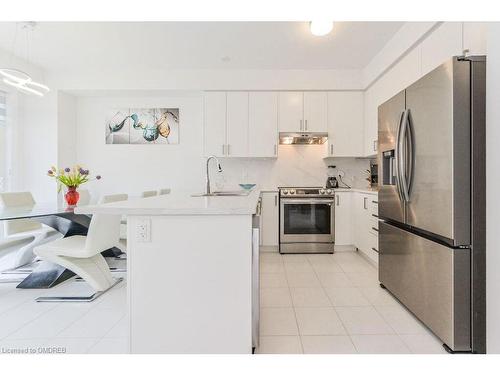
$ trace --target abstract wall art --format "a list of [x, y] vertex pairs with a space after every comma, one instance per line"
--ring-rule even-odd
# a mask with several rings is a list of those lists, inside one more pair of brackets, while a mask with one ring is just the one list
[[112, 110], [108, 111], [106, 118], [106, 144], [179, 144], [179, 108], [143, 108], [141, 109], [131, 108]]

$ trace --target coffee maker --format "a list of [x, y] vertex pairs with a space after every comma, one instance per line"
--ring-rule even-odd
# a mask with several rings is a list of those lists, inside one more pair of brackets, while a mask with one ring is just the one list
[[335, 175], [336, 174], [335, 171], [336, 166], [332, 165], [328, 166], [328, 177], [326, 183], [326, 188], [332, 188], [330, 189], [338, 188], [338, 181]]

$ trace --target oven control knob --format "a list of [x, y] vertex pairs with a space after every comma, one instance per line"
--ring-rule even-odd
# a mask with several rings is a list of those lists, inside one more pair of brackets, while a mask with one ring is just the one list
[[319, 192], [322, 196], [323, 195], [325, 194], [325, 190], [324, 189], [320, 189]]
[[295, 194], [295, 190], [290, 190], [290, 194]]
[[289, 194], [288, 193], [288, 190], [286, 189], [281, 192], [285, 195]]
[[326, 192], [327, 194], [331, 195], [333, 193], [331, 189], [327, 189]]

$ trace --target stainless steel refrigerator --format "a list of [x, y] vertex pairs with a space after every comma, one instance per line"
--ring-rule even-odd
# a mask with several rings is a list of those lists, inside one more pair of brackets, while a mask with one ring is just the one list
[[486, 349], [485, 326], [485, 79], [486, 62], [484, 57], [453, 57], [383, 104], [378, 109], [379, 215], [379, 278], [381, 285], [387, 289], [442, 340], [448, 350], [484, 353]]

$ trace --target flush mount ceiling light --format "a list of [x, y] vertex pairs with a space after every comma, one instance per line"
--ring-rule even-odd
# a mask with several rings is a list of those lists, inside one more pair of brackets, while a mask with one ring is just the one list
[[333, 28], [333, 22], [331, 21], [311, 21], [310, 24], [310, 30], [313, 35], [318, 36], [323, 36], [329, 34]]
[[[16, 88], [17, 90], [26, 94], [30, 94], [40, 96], [44, 96], [44, 94], [50, 91], [49, 87], [40, 83], [34, 81], [28, 73], [14, 68], [0, 68], [0, 76], [3, 77], [3, 82], [6, 84]], [[29, 40], [30, 34], [32, 34], [36, 25], [35, 22], [22, 23], [22, 27], [25, 31], [26, 35], [26, 60], [29, 65]], [[11, 54], [11, 65], [13, 59], [17, 37], [18, 25], [16, 23], [16, 27]]]

